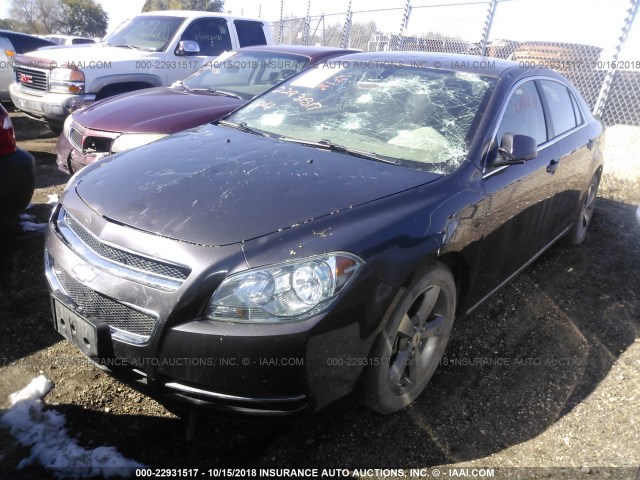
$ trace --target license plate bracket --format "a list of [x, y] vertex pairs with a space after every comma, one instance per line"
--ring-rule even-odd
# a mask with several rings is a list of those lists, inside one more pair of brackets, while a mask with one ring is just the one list
[[57, 291], [51, 294], [51, 303], [55, 329], [64, 337], [75, 346], [83, 353], [91, 359], [99, 360], [113, 357], [113, 352], [109, 325], [96, 319], [85, 317], [74, 305], [71, 299], [65, 295]]

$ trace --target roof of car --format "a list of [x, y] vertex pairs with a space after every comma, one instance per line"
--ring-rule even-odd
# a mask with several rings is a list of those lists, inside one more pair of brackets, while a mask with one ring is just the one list
[[0, 30], [0, 35], [11, 35], [27, 37], [36, 38], [41, 38], [34, 35], [29, 34], [21, 32], [12, 31], [8, 30]]
[[507, 70], [519, 66], [517, 62], [490, 57], [484, 57], [473, 55], [454, 54], [434, 52], [398, 51], [386, 51], [384, 52], [367, 52], [351, 54], [341, 58], [342, 61], [354, 61], [383, 63], [387, 62], [391, 65], [400, 63], [404, 65], [460, 71], [491, 76], [499, 76]]
[[258, 45], [254, 46], [250, 46], [239, 49], [238, 51], [263, 51], [303, 55], [309, 57], [320, 57], [329, 55], [333, 56], [343, 54], [357, 53], [361, 50], [353, 49], [344, 49], [336, 47], [316, 46], [294, 45]]
[[73, 39], [84, 39], [93, 40], [89, 37], [85, 37], [73, 35], [63, 34], [48, 34], [43, 36], [43, 38], [54, 37], [58, 38]]
[[152, 11], [139, 14], [146, 16], [170, 16], [186, 18], [201, 17], [216, 17], [228, 19], [233, 19], [252, 20], [262, 22], [265, 20], [234, 15], [228, 15], [223, 13], [203, 11], [187, 10], [164, 10], [162, 11]]

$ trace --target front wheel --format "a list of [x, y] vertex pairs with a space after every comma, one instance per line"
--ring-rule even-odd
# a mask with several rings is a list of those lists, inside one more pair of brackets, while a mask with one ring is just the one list
[[586, 237], [587, 231], [590, 225], [595, 210], [596, 198], [600, 180], [599, 175], [595, 173], [587, 189], [584, 193], [581, 200], [579, 213], [570, 230], [563, 240], [566, 245], [576, 246], [581, 244]]
[[47, 122], [47, 125], [52, 132], [57, 136], [61, 135], [63, 131], [63, 125], [49, 122]]
[[372, 365], [365, 371], [362, 391], [364, 403], [370, 408], [382, 414], [394, 413], [409, 405], [424, 389], [436, 370], [449, 338], [455, 317], [456, 289], [452, 273], [441, 263], [433, 263], [423, 270], [411, 284], [393, 311], [386, 326], [377, 339], [372, 352]]

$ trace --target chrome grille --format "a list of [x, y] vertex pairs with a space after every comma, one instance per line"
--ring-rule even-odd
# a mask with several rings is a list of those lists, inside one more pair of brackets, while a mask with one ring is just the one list
[[65, 212], [64, 219], [69, 227], [85, 245], [98, 255], [102, 257], [117, 263], [140, 271], [154, 273], [152, 274], [179, 280], [185, 280], [191, 271], [187, 268], [169, 264], [145, 257], [112, 247], [103, 243], [83, 226], [72, 216], [67, 212]]
[[77, 149], [81, 151], [83, 151], [83, 135], [75, 129], [71, 128], [70, 131], [69, 135], [69, 139], [73, 146]]
[[36, 90], [42, 91], [46, 91], [48, 86], [47, 76], [46, 72], [38, 70], [22, 67], [16, 65], [14, 68], [16, 82], [23, 86]]
[[152, 333], [157, 322], [156, 318], [148, 314], [141, 312], [97, 292], [79, 282], [61, 268], [54, 267], [56, 275], [65, 292], [82, 310], [84, 316], [102, 321], [115, 329], [143, 337], [142, 341], [147, 340]]

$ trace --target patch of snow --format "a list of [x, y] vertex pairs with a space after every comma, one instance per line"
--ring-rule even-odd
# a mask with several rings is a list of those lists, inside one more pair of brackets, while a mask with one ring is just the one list
[[47, 204], [57, 204], [59, 200], [58, 197], [58, 195], [54, 193], [55, 194], [48, 194], [47, 197], [48, 197]]
[[42, 398], [54, 388], [54, 384], [42, 374], [25, 388], [10, 395], [11, 406], [0, 418], [0, 424], [5, 425], [20, 444], [31, 447], [30, 456], [22, 460], [18, 465], [19, 469], [37, 463], [52, 471], [57, 478], [114, 477], [112, 476], [127, 477], [133, 476], [136, 468], [143, 468], [144, 465], [124, 457], [113, 447], [104, 446], [93, 449], [86, 449], [78, 445], [76, 440], [68, 435], [65, 426], [66, 420], [64, 415], [53, 410], [43, 408]]

